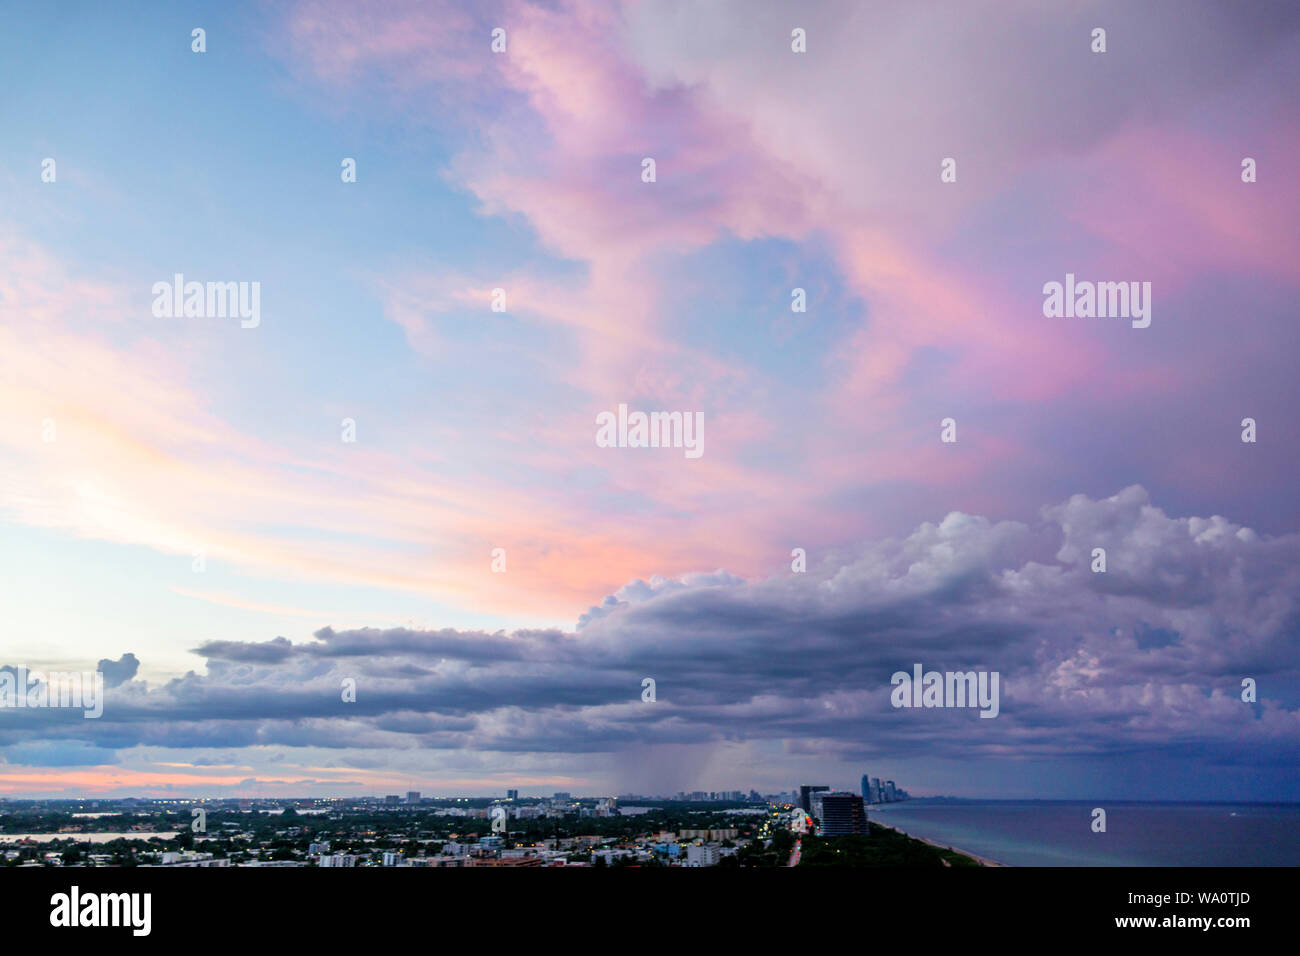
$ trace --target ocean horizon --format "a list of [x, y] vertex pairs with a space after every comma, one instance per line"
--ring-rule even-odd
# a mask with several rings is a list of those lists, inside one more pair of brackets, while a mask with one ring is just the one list
[[[1270, 803], [1019, 800], [970, 800], [918, 798], [895, 804], [870, 805], [868, 818], [923, 838], [1011, 866], [1300, 866], [1300, 803]], [[1092, 832], [1092, 812], [1095, 807], [1106, 809], [1106, 832]]]

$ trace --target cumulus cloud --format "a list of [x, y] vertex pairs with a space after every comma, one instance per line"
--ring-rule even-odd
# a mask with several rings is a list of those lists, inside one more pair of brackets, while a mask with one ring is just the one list
[[106, 687], [116, 687], [134, 678], [139, 670], [139, 661], [133, 653], [125, 653], [116, 661], [109, 659], [102, 659], [98, 662], [97, 669], [103, 676]]
[[[312, 641], [214, 642], [199, 648], [208, 668], [154, 688], [131, 678], [114, 684], [100, 721], [74, 720], [54, 711], [27, 712], [0, 725], [0, 744], [9, 747], [41, 739], [85, 742], [99, 747], [230, 748], [264, 746], [550, 755], [602, 754], [614, 761], [636, 749], [748, 741], [856, 759], [888, 753], [948, 757], [1057, 757], [1184, 751], [1263, 764], [1293, 763], [1300, 746], [1300, 705], [1294, 697], [1300, 670], [1300, 535], [1263, 537], [1224, 518], [1169, 517], [1136, 485], [1099, 501], [1080, 495], [1041, 511], [1041, 521], [1029, 524], [954, 513], [901, 537], [868, 542], [852, 553], [810, 562], [808, 572], [747, 581], [724, 571], [632, 582], [587, 612], [574, 630], [321, 629]], [[1001, 715], [988, 721], [972, 710], [899, 710], [889, 705], [890, 675], [918, 663], [935, 670], [989, 669], [1002, 674]], [[1259, 681], [1259, 704], [1240, 701], [1243, 677]], [[657, 702], [640, 701], [641, 679], [657, 680]], [[1107, 572], [1090, 570], [1095, 546], [1107, 549]], [[341, 700], [346, 677], [356, 681], [356, 702]], [[134, 674], [134, 655], [119, 661]]]

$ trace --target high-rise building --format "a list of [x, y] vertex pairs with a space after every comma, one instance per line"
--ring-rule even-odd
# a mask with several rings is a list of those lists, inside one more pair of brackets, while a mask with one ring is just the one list
[[870, 779], [868, 775], [864, 774], [861, 778], [860, 788], [863, 800], [867, 803], [871, 803], [871, 790]]
[[868, 833], [867, 820], [862, 797], [850, 792], [829, 792], [820, 795], [821, 811], [821, 836], [832, 836], [859, 835]]
[[883, 802], [882, 795], [882, 785], [880, 779], [872, 777], [870, 782], [871, 786], [871, 798], [870, 802], [875, 803], [879, 803]]
[[799, 789], [800, 796], [799, 801], [799, 806], [807, 813], [812, 813], [812, 806], [811, 795], [818, 792], [829, 791], [829, 786], [801, 785]]
[[406, 804], [418, 804], [421, 799], [421, 793], [417, 791], [408, 791], [406, 795]]
[[896, 787], [894, 781], [889, 780], [885, 782], [886, 792], [886, 800], [891, 801], [898, 800]]
[[507, 799], [513, 801], [518, 799], [518, 795], [519, 791], [516, 789], [509, 789], [507, 792]]
[[823, 788], [810, 794], [810, 805], [811, 803], [810, 815], [814, 818], [819, 820], [822, 818], [823, 810], [822, 800], [829, 790], [828, 788]]

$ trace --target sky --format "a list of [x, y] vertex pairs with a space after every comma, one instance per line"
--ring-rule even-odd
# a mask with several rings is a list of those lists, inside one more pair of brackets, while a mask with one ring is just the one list
[[[103, 672], [104, 714], [0, 707], [0, 797], [177, 796], [578, 793], [852, 786], [867, 772], [924, 796], [1300, 800], [1300, 497], [1296, 493], [1300, 113], [1300, 9], [1289, 3], [771, 2], [300, 2], [3, 4], [0, 15], [0, 668]], [[1000, 674], [1000, 713], [892, 706], [891, 674], [923, 668]], [[1045, 284], [1078, 281], [1150, 283], [1150, 320], [1045, 316]], [[704, 452], [599, 445], [596, 421], [619, 407], [700, 417]], [[258, 283], [259, 317], [157, 316], [155, 283], [185, 281]]]

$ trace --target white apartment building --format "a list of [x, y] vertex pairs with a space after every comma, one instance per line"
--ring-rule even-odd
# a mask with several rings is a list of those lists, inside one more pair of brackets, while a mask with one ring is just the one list
[[686, 867], [701, 867], [717, 865], [720, 858], [719, 847], [715, 844], [691, 844], [686, 847]]

